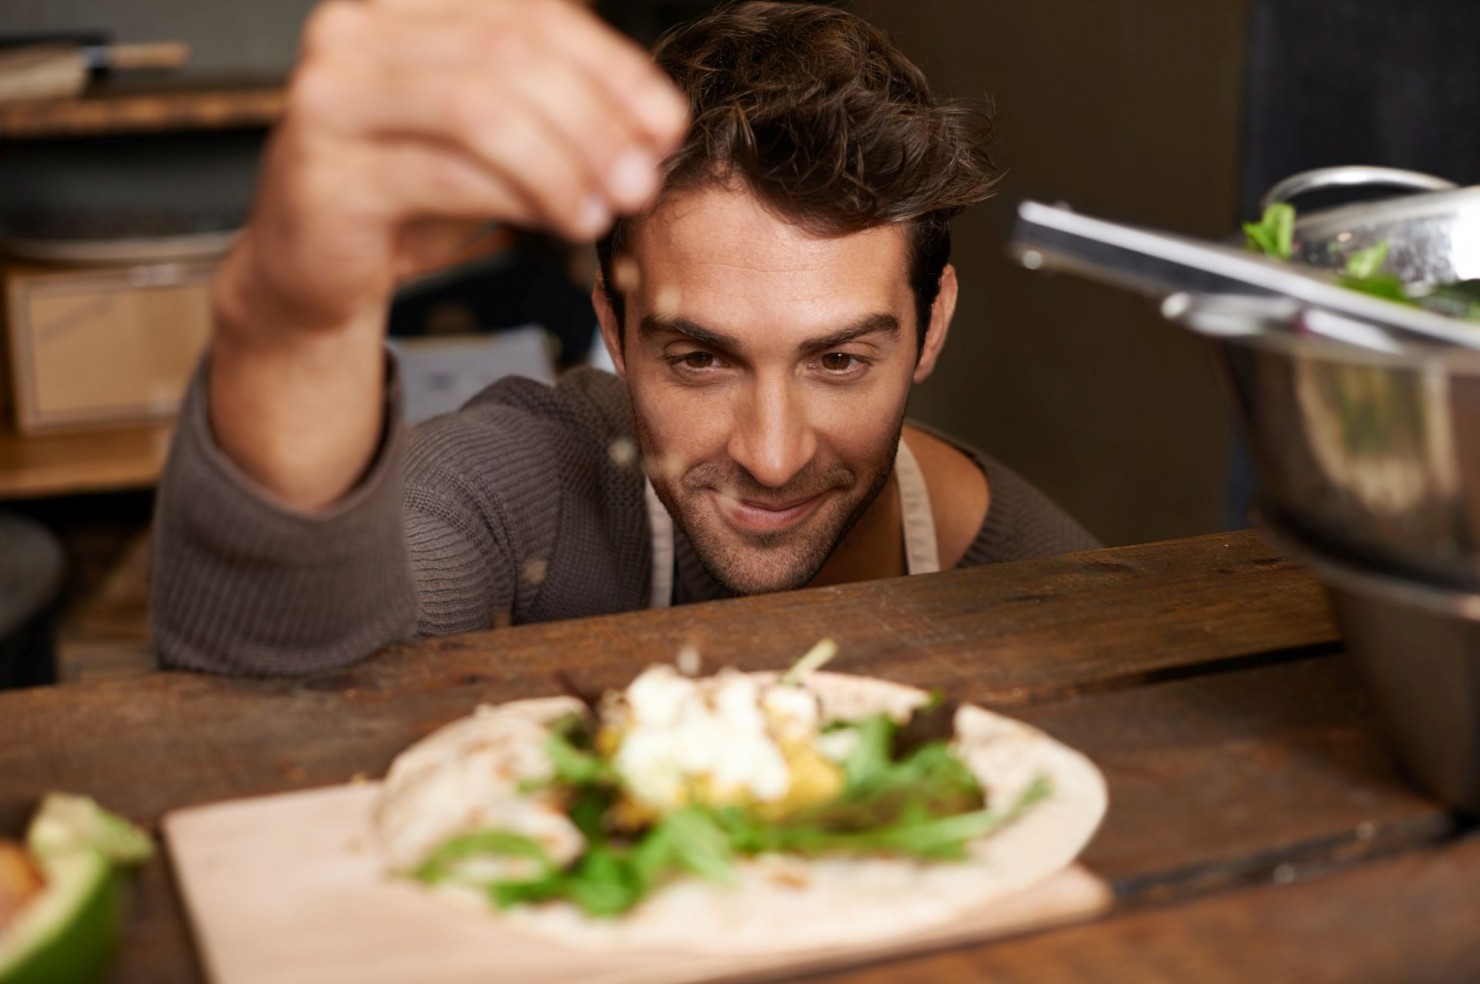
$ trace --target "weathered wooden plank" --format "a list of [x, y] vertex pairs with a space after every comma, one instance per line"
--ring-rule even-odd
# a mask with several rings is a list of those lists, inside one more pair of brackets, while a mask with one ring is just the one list
[[1298, 871], [1287, 873], [1298, 880], [1223, 893], [1181, 905], [1130, 912], [1094, 923], [980, 947], [968, 948], [806, 979], [817, 984], [895, 984], [961, 984], [968, 981], [1045, 984], [1090, 981], [1132, 984], [1297, 981], [1307, 984], [1376, 984], [1390, 982], [1480, 981], [1480, 890], [1480, 838], [1471, 838], [1348, 869], [1302, 878]]
[[1442, 838], [1455, 829], [1455, 816], [1401, 776], [1372, 718], [1370, 704], [1347, 658], [1335, 656], [1161, 683], [1025, 709], [1018, 715], [1089, 755], [1108, 776], [1111, 803], [1105, 824], [1084, 858], [1092, 869], [1111, 880], [1122, 899], [1138, 902], [1177, 897], [1266, 878], [1285, 864], [1335, 863], [1384, 854]]
[[1066, 693], [1130, 685], [1161, 675], [1199, 671], [1208, 665], [1332, 646], [1339, 637], [1321, 588], [1304, 570], [1278, 557], [1250, 531], [1136, 546], [1016, 564], [750, 598], [721, 603], [469, 635], [421, 644], [403, 658], [376, 660], [354, 678], [400, 688], [404, 681], [439, 672], [486, 673], [492, 686], [538, 681], [556, 666], [577, 667], [602, 686], [618, 685], [637, 664], [669, 657], [686, 644], [696, 645], [710, 663], [765, 669], [788, 663], [824, 634], [838, 638], [843, 650], [834, 667], [844, 671], [882, 675], [910, 684], [949, 687], [979, 701], [1012, 707], [1059, 697]]

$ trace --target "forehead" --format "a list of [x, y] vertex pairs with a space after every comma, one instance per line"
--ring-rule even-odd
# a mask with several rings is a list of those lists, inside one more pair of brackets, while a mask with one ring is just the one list
[[634, 299], [642, 309], [668, 308], [662, 314], [678, 314], [712, 328], [746, 329], [758, 324], [774, 326], [781, 322], [801, 330], [836, 327], [839, 322], [876, 313], [894, 313], [905, 323], [913, 300], [908, 278], [907, 246], [904, 228], [890, 225], [838, 236], [818, 236], [768, 211], [747, 191], [723, 187], [710, 187], [668, 195], [654, 212], [632, 228], [627, 239], [641, 279]]

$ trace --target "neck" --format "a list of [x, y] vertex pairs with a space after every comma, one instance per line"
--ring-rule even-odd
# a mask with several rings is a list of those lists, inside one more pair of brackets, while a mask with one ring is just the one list
[[822, 586], [898, 576], [907, 574], [902, 535], [902, 512], [897, 482], [892, 471], [884, 487], [864, 514], [835, 548], [822, 568], [807, 586]]

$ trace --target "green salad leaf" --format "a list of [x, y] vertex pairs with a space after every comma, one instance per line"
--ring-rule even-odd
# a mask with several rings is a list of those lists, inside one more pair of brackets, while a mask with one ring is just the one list
[[419, 880], [429, 883], [438, 884], [456, 880], [456, 873], [460, 863], [472, 858], [492, 856], [525, 858], [537, 862], [546, 872], [554, 867], [545, 849], [536, 841], [526, 836], [502, 830], [482, 830], [453, 837], [439, 845], [412, 875]]
[[1288, 260], [1292, 256], [1295, 208], [1287, 203], [1275, 203], [1265, 209], [1259, 223], [1244, 223], [1242, 227], [1250, 248], [1277, 260]]
[[1428, 309], [1454, 317], [1470, 320], [1480, 321], [1480, 279], [1473, 278], [1435, 286], [1419, 297], [1419, 302]]
[[574, 786], [616, 781], [616, 774], [611, 764], [599, 756], [590, 745], [584, 722], [575, 714], [553, 727], [546, 741], [546, 750], [552, 765], [556, 782]]

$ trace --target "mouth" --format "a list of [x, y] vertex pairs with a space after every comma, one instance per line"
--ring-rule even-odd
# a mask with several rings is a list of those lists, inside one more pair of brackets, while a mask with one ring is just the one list
[[722, 516], [734, 527], [742, 532], [755, 533], [774, 533], [794, 527], [806, 520], [824, 500], [825, 493], [802, 499], [795, 499], [784, 502], [769, 502], [728, 497], [712, 490], [710, 494]]

